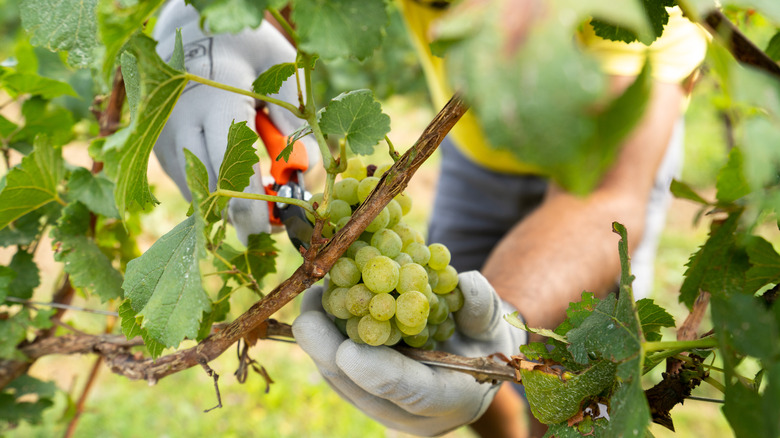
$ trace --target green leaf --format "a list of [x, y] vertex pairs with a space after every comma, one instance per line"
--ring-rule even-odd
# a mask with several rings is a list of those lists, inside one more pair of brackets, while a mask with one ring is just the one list
[[369, 155], [373, 153], [374, 148], [385, 136], [390, 130], [390, 118], [382, 112], [381, 106], [374, 98], [373, 93], [369, 90], [358, 90], [344, 93], [334, 98], [326, 108], [321, 112], [320, 127], [326, 135], [333, 135], [344, 136], [349, 147], [356, 155]]
[[135, 202], [143, 208], [147, 205], [157, 203], [149, 188], [147, 176], [147, 169], [150, 153], [176, 102], [188, 82], [186, 74], [175, 70], [162, 61], [156, 54], [154, 41], [145, 35], [136, 35], [128, 43], [128, 50], [137, 59], [141, 81], [142, 100], [139, 105], [136, 117], [131, 124], [132, 130], [120, 152], [119, 171], [115, 191], [115, 196], [120, 214], [124, 213]]
[[676, 0], [642, 0], [641, 2], [650, 25], [649, 32], [643, 32], [628, 28], [619, 24], [615, 25], [605, 21], [595, 20], [592, 23], [597, 36], [610, 40], [630, 43], [638, 40], [644, 44], [649, 45], [662, 35], [664, 27], [668, 22], [669, 15], [665, 8], [675, 6]]
[[136, 314], [136, 318], [141, 318], [141, 327], [147, 330], [151, 338], [168, 347], [176, 347], [185, 338], [196, 339], [204, 311], [209, 312], [211, 306], [209, 298], [203, 289], [199, 264], [206, 254], [204, 230], [204, 224], [197, 211], [158, 240], [140, 257], [128, 263], [123, 289], [127, 298]]
[[780, 255], [775, 250], [772, 244], [763, 238], [756, 236], [752, 236], [749, 241], [746, 247], [747, 254], [749, 258], [751, 266], [746, 274], [745, 291], [750, 292], [757, 291], [768, 284], [775, 283], [780, 283]]
[[589, 436], [595, 437], [604, 436], [608, 424], [608, 420], [602, 417], [595, 420], [590, 416], [585, 416], [582, 421], [573, 426], [569, 426], [567, 422], [565, 422], [549, 426], [547, 432], [543, 438], [581, 438]]
[[299, 49], [311, 53], [315, 53], [324, 59], [353, 56], [361, 60], [369, 57], [382, 41], [383, 29], [389, 20], [384, 1], [377, 0], [296, 0], [292, 20], [297, 24], [299, 36]]
[[732, 350], [744, 355], [748, 355], [767, 360], [772, 359], [780, 352], [780, 342], [777, 322], [771, 312], [766, 309], [756, 298], [751, 295], [736, 294], [731, 296], [713, 296], [711, 301], [713, 325], [718, 328], [717, 333], [723, 343], [729, 346]]
[[670, 189], [673, 196], [680, 199], [684, 199], [688, 200], [704, 205], [709, 205], [710, 203], [698, 194], [687, 184], [678, 180], [674, 179], [671, 184]]
[[230, 302], [227, 297], [234, 290], [226, 284], [219, 291], [217, 299], [212, 306], [212, 309], [203, 320], [199, 332], [197, 339], [199, 341], [208, 337], [211, 333], [211, 329], [214, 323], [222, 321], [227, 317], [230, 309]]
[[54, 222], [58, 216], [60, 211], [60, 204], [55, 203], [51, 203], [43, 207], [36, 209], [12, 222], [6, 227], [0, 230], [0, 246], [6, 247], [13, 245], [28, 245], [33, 242], [47, 224]]
[[165, 348], [165, 346], [151, 337], [146, 329], [141, 328], [141, 327], [136, 319], [136, 313], [133, 309], [129, 301], [126, 300], [119, 306], [118, 311], [119, 316], [121, 319], [121, 324], [123, 333], [129, 340], [137, 336], [141, 336], [150, 355], [155, 358], [160, 356]]
[[[274, 241], [270, 234], [264, 233], [248, 235], [247, 249], [242, 252], [236, 250], [228, 245], [223, 245], [219, 252], [222, 257], [229, 261], [230, 264], [243, 273], [251, 275], [256, 282], [261, 286], [263, 278], [267, 275], [276, 271], [275, 259], [277, 255], [277, 249]], [[240, 285], [245, 282], [235, 274], [226, 274], [225, 278], [235, 278]], [[220, 264], [216, 269], [225, 269], [226, 267]]]
[[48, 100], [63, 95], [78, 96], [74, 89], [67, 83], [41, 76], [35, 73], [17, 72], [8, 70], [0, 74], [0, 85], [4, 89], [14, 98], [20, 95], [27, 94], [40, 96], [44, 99]]
[[780, 32], [777, 32], [771, 39], [768, 44], [765, 52], [769, 57], [775, 61], [780, 61]]
[[258, 138], [257, 134], [242, 121], [238, 123], [232, 123], [228, 133], [227, 146], [222, 163], [220, 167], [217, 182], [217, 188], [236, 191], [242, 191], [250, 184], [250, 179], [255, 173], [253, 167], [259, 160], [254, 145]]
[[176, 31], [175, 38], [174, 49], [172, 53], [168, 64], [176, 70], [181, 71], [186, 71], [185, 62], [185, 57], [182, 39], [181, 30], [179, 27]]
[[28, 358], [16, 348], [19, 343], [25, 340], [28, 329], [33, 330], [50, 328], [52, 324], [50, 320], [55, 311], [53, 309], [33, 311], [24, 308], [12, 316], [5, 319], [0, 319], [0, 358], [26, 361]]
[[71, 112], [64, 108], [51, 105], [45, 100], [39, 97], [34, 97], [24, 102], [22, 106], [22, 114], [25, 120], [24, 126], [12, 136], [9, 142], [11, 147], [27, 155], [33, 149], [29, 146], [35, 143], [37, 136], [47, 136], [52, 146], [59, 146], [68, 143], [73, 137], [73, 131], [74, 121]]
[[650, 411], [644, 391], [641, 385], [641, 370], [639, 366], [641, 362], [638, 357], [626, 363], [621, 364], [618, 370], [618, 375], [629, 376], [631, 378], [622, 378], [622, 382], [618, 384], [617, 388], [610, 398], [609, 409], [609, 423], [602, 437], [642, 437], [650, 425], [651, 419]]
[[13, 297], [24, 299], [28, 299], [32, 298], [34, 289], [40, 284], [39, 269], [33, 258], [33, 254], [19, 249], [14, 255], [9, 266], [17, 274], [9, 286], [7, 295]]
[[0, 303], [4, 302], [10, 291], [10, 287], [17, 275], [17, 274], [11, 267], [5, 266], [0, 265]]
[[254, 91], [259, 94], [268, 95], [275, 94], [279, 92], [284, 82], [296, 73], [296, 68], [295, 63], [282, 63], [273, 66], [259, 75], [252, 85]]
[[508, 322], [515, 327], [530, 333], [532, 333], [551, 338], [563, 343], [569, 343], [565, 336], [561, 336], [552, 330], [540, 328], [531, 328], [518, 316], [518, 312], [515, 312], [511, 314], [504, 315], [504, 319]]
[[142, 99], [141, 80], [137, 60], [134, 56], [127, 52], [123, 52], [120, 56], [120, 63], [127, 99], [128, 107], [130, 111], [131, 119], [135, 119], [139, 105]]
[[18, 425], [22, 420], [32, 424], [39, 424], [43, 420], [42, 415], [44, 411], [54, 405], [53, 398], [58, 389], [54, 382], [46, 382], [38, 380], [26, 374], [23, 374], [8, 384], [0, 393], [0, 425], [4, 422], [10, 425]]
[[257, 28], [263, 21], [265, 9], [269, 6], [267, 0], [191, 0], [187, 1], [200, 11], [202, 19], [205, 19], [207, 28], [214, 33], [236, 33], [246, 28]]
[[647, 298], [637, 301], [637, 312], [642, 329], [647, 341], [661, 341], [660, 329], [664, 327], [675, 327], [675, 322], [673, 317], [663, 308], [654, 303], [652, 299]]
[[540, 369], [529, 370], [521, 368], [520, 372], [526, 395], [531, 411], [536, 419], [545, 424], [556, 424], [567, 420], [579, 412], [583, 401], [590, 396], [597, 395], [612, 385], [614, 381], [616, 365], [609, 361], [603, 360], [597, 362], [581, 373], [568, 377], [544, 371]]
[[735, 201], [749, 194], [751, 190], [749, 185], [746, 180], [744, 173], [744, 160], [740, 148], [733, 148], [729, 154], [728, 162], [720, 171], [717, 177], [717, 199], [722, 202], [727, 203]]
[[204, 216], [205, 224], [210, 224], [221, 219], [220, 213], [227, 202], [224, 198], [210, 195], [208, 170], [198, 157], [185, 148], [184, 150], [187, 183], [191, 193], [193, 203], [198, 203], [200, 207], [199, 210]]
[[18, 125], [12, 122], [5, 117], [0, 114], [0, 137], [9, 137], [14, 131], [18, 129]]
[[81, 167], [72, 172], [67, 185], [69, 192], [73, 199], [80, 201], [85, 205], [93, 212], [111, 218], [120, 218], [113, 195], [114, 185], [112, 181], [100, 175], [94, 175], [87, 169]]
[[23, 28], [31, 35], [31, 44], [41, 46], [53, 51], [68, 51], [68, 63], [77, 67], [88, 67], [94, 58], [94, 51], [98, 45], [97, 36], [96, 7], [99, 0], [26, 0], [20, 3], [20, 11]]
[[750, 268], [747, 254], [744, 249], [737, 246], [735, 241], [734, 234], [737, 229], [740, 213], [733, 213], [723, 222], [713, 222], [711, 231], [708, 239], [705, 243], [690, 259], [686, 266], [685, 278], [681, 286], [679, 300], [691, 309], [700, 291], [707, 291], [714, 295], [726, 295], [738, 293], [744, 288], [745, 277], [746, 271]]
[[[131, 38], [137, 32], [142, 29], [143, 24], [150, 18], [152, 13], [166, 0], [125, 1], [100, 0], [97, 10], [98, 28], [101, 40], [105, 46], [105, 52], [102, 70], [106, 82], [111, 84], [110, 78], [113, 73], [113, 68], [120, 50]], [[147, 56], [154, 54], [154, 47]]]
[[64, 167], [60, 151], [51, 146], [46, 139], [42, 138], [36, 142], [34, 152], [23, 158], [20, 165], [11, 169], [6, 176], [6, 185], [0, 193], [0, 229], [4, 228], [12, 221], [53, 201], [61, 202], [57, 190], [59, 184], [63, 177]]

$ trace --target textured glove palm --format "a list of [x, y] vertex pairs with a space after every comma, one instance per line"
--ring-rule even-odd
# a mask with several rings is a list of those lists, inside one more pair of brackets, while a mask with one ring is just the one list
[[[310, 355], [326, 380], [340, 395], [371, 417], [388, 427], [409, 433], [431, 436], [441, 434], [474, 421], [484, 413], [498, 389], [498, 385], [480, 384], [471, 376], [442, 368], [426, 366], [405, 356], [390, 348], [356, 344], [342, 335], [321, 307], [322, 286], [306, 291], [300, 315], [292, 325], [295, 338], [303, 350]], [[486, 356], [498, 352], [508, 355], [514, 354], [520, 345], [526, 342], [526, 333], [512, 327], [504, 321], [502, 315], [515, 311], [500, 299], [492, 287], [480, 273], [471, 271], [459, 275], [460, 287], [464, 295], [464, 306], [455, 316], [458, 330], [452, 338], [441, 345], [441, 350], [469, 357]]]
[[[183, 0], [175, 0], [168, 3], [161, 13], [154, 30], [154, 36], [159, 41], [157, 52], [164, 60], [170, 58], [174, 48], [176, 29], [181, 29], [187, 72], [248, 91], [259, 74], [276, 64], [295, 61], [296, 51], [283, 36], [270, 24], [265, 22], [255, 30], [247, 29], [237, 34], [209, 35], [200, 28], [198, 12], [193, 7], [185, 5]], [[154, 148], [156, 155], [166, 173], [172, 178], [187, 199], [191, 197], [186, 181], [184, 147], [195, 154], [205, 165], [209, 173], [210, 190], [215, 190], [217, 177], [227, 144], [227, 136], [231, 122], [246, 121], [250, 128], [255, 129], [255, 100], [250, 97], [196, 83], [190, 81], [177, 103]], [[242, 241], [246, 243], [248, 235], [272, 230], [268, 221], [268, 207], [266, 202], [234, 198], [229, 204], [228, 215]], [[289, 134], [302, 125], [302, 121], [281, 107], [269, 105], [270, 118], [282, 133]], [[288, 80], [275, 97], [288, 102], [298, 103], [298, 91], [294, 80]], [[259, 166], [255, 166], [255, 171], [245, 192], [265, 194]], [[319, 160], [318, 148], [311, 138], [304, 139], [311, 166]]]

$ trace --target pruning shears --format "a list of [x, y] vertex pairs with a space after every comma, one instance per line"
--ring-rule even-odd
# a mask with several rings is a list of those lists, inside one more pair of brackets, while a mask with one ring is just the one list
[[[256, 116], [256, 129], [265, 146], [272, 161], [270, 172], [274, 182], [265, 186], [266, 193], [270, 195], [306, 200], [310, 199], [310, 194], [305, 191], [303, 174], [308, 168], [308, 157], [305, 146], [299, 141], [295, 142], [288, 160], [279, 157], [281, 152], [287, 147], [287, 137], [280, 132], [263, 109], [258, 109]], [[280, 225], [284, 226], [289, 237], [296, 249], [302, 247], [309, 248], [313, 231], [313, 225], [306, 216], [305, 210], [299, 206], [278, 202], [269, 202], [269, 218], [272, 225]]]

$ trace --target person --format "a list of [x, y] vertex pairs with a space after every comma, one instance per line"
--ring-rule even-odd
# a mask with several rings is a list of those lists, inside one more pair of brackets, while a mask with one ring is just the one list
[[[468, 112], [442, 146], [442, 164], [428, 239], [449, 246], [465, 298], [464, 309], [457, 314], [458, 332], [441, 349], [466, 356], [485, 356], [498, 352], [508, 356], [516, 353], [519, 345], [528, 341], [523, 332], [502, 321], [502, 315], [517, 310], [531, 327], [554, 328], [564, 317], [566, 307], [586, 290], [604, 294], [613, 288], [620, 269], [612, 221], [622, 222], [636, 239], [629, 239], [637, 296], [647, 295], [652, 281], [652, 263], [658, 236], [663, 225], [670, 179], [680, 170], [683, 126], [680, 118], [694, 72], [703, 59], [707, 41], [705, 33], [682, 16], [679, 9], [673, 9], [665, 34], [648, 49], [638, 43], [628, 45], [601, 40], [586, 26], [580, 37], [581, 45], [600, 59], [613, 93], [618, 94], [631, 83], [649, 54], [654, 66], [652, 94], [645, 115], [624, 142], [615, 163], [592, 193], [579, 198], [532, 172], [512, 155], [492, 149], [482, 136], [477, 119]], [[537, 423], [531, 430], [524, 420], [522, 396], [510, 385], [479, 384], [466, 374], [422, 365], [388, 348], [359, 345], [345, 338], [326, 317], [319, 303], [322, 289], [316, 287], [306, 293], [293, 329], [298, 344], [313, 360], [335, 391], [368, 415], [391, 428], [419, 435], [439, 435], [469, 423], [483, 437], [519, 437], [544, 433]], [[431, 25], [446, 12], [447, 1], [398, 0], [425, 70], [435, 106], [441, 107], [453, 91], [447, 87], [445, 67], [428, 49]], [[183, 36], [185, 43], [205, 36], [182, 19], [184, 3], [171, 2], [162, 13], [154, 32], [158, 39], [169, 40], [175, 27], [191, 26]], [[155, 148], [159, 155], [172, 154], [182, 147], [170, 141], [183, 126], [169, 122]], [[205, 87], [189, 94], [187, 106], [179, 102], [173, 114], [189, 120], [187, 114], [207, 98]], [[227, 49], [238, 38], [248, 38], [257, 32], [245, 31], [231, 39], [221, 35], [207, 37], [213, 54]], [[252, 71], [251, 61], [235, 56], [224, 60], [223, 72], [235, 69]], [[183, 171], [183, 163], [170, 161], [165, 170], [174, 173]], [[205, 143], [206, 156], [218, 148]], [[524, 5], [539, 5], [535, 0], [518, 3], [519, 8]], [[215, 124], [233, 116], [225, 113]], [[168, 47], [161, 44], [160, 53], [165, 55]], [[239, 86], [248, 86], [252, 79], [245, 79]], [[273, 54], [276, 49], [260, 45]], [[215, 74], [214, 80], [227, 80]]]

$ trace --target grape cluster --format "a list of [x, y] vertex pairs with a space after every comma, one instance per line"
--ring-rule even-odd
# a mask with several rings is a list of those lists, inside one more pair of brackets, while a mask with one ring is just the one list
[[[402, 341], [412, 347], [434, 349], [436, 344], [449, 338], [456, 331], [452, 312], [456, 312], [463, 306], [463, 295], [458, 286], [457, 272], [450, 264], [450, 251], [443, 245], [437, 243], [426, 245], [423, 235], [403, 221], [403, 216], [410, 212], [412, 201], [408, 195], [400, 194], [386, 206], [361, 235], [335, 263], [329, 273], [329, 286], [322, 296], [322, 306], [334, 319], [340, 330], [354, 341], [371, 345], [394, 345]], [[379, 177], [367, 175], [367, 169], [358, 158], [351, 158], [341, 180], [334, 185], [334, 198], [330, 202], [330, 216], [322, 234], [333, 233], [345, 225], [352, 213], [368, 196], [378, 183]], [[311, 198], [311, 204], [322, 202], [322, 193]], [[378, 168], [373, 175], [380, 175], [388, 169]]]

